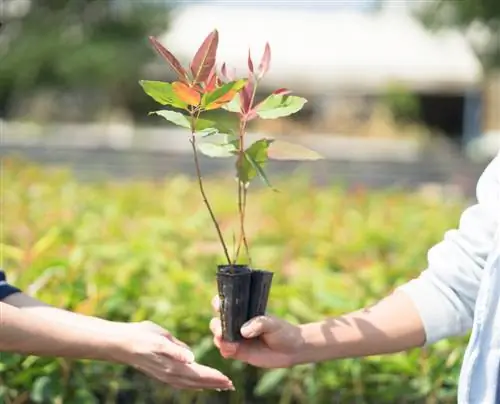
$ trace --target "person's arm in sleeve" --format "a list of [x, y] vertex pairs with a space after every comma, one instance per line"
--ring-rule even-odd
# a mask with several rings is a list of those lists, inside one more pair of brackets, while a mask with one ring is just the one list
[[416, 306], [424, 326], [427, 345], [447, 337], [464, 335], [471, 329], [476, 301], [487, 258], [493, 251], [496, 234], [499, 228], [500, 206], [500, 160], [498, 156], [487, 168], [479, 180], [477, 188], [477, 204], [469, 208], [462, 214], [458, 229], [447, 232], [443, 241], [432, 248], [428, 255], [428, 268], [417, 278], [400, 287], [399, 290], [407, 294]]

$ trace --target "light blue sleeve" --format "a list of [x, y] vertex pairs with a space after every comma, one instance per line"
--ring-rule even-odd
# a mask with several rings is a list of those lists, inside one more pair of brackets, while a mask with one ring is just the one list
[[447, 337], [464, 335], [472, 328], [474, 309], [484, 268], [488, 257], [495, 247], [495, 237], [499, 228], [500, 206], [500, 160], [497, 156], [485, 170], [478, 182], [477, 189], [477, 203], [463, 212], [457, 229], [448, 231], [442, 241], [428, 251], [428, 267], [419, 277], [397, 288], [408, 294], [417, 307], [425, 328], [426, 346]]

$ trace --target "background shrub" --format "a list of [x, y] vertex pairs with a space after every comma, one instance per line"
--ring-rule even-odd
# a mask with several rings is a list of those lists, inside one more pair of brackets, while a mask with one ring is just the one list
[[[300, 366], [288, 370], [260, 371], [237, 362], [222, 359], [213, 347], [208, 327], [211, 312], [209, 302], [216, 291], [215, 268], [221, 257], [215, 234], [194, 183], [187, 178], [177, 177], [161, 182], [79, 183], [68, 172], [44, 169], [9, 159], [4, 162], [2, 198], [3, 210], [2, 260], [11, 281], [40, 299], [59, 307], [121, 321], [153, 320], [193, 346], [200, 362], [220, 369], [234, 380], [238, 392], [195, 394], [177, 392], [123, 367], [94, 362], [71, 361], [2, 354], [0, 362], [0, 402], [11, 403], [279, 403], [453, 403], [464, 344], [464, 339], [444, 341], [431, 348], [395, 355]], [[318, 189], [295, 177], [293, 181], [278, 183], [282, 192], [256, 191], [250, 199], [248, 228], [255, 264], [277, 272], [270, 302], [270, 312], [294, 322], [312, 321], [346, 312], [374, 302], [399, 284], [418, 274], [425, 267], [427, 249], [441, 239], [445, 230], [456, 225], [462, 203], [426, 200], [418, 195], [399, 192], [347, 192], [339, 187]], [[233, 209], [234, 181], [216, 181], [207, 186], [229, 242], [232, 228], [237, 226]]]

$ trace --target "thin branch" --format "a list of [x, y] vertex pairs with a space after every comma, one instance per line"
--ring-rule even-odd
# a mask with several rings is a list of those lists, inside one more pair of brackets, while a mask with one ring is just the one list
[[[248, 243], [246, 235], [246, 232], [243, 232], [243, 242], [244, 244], [247, 257], [248, 257], [249, 265], [252, 266], [252, 261], [251, 257]], [[243, 220], [245, 220], [246, 211], [247, 201], [248, 188], [246, 186], [243, 191]]]
[[198, 111], [196, 117], [191, 110], [192, 125], [190, 142], [192, 146], [194, 160], [196, 171], [200, 192], [202, 196], [203, 201], [206, 206], [217, 232], [219, 240], [224, 251], [225, 256], [229, 265], [231, 265], [231, 261], [226, 244], [223, 237], [222, 232], [216, 218], [210, 203], [209, 202], [204, 188], [197, 150], [196, 146], [195, 129], [195, 122], [199, 115], [200, 111]]
[[[240, 224], [240, 236], [238, 242], [235, 259], [235, 264], [238, 259], [240, 251], [245, 238], [245, 213], [243, 203], [243, 189], [244, 185], [240, 179], [238, 174], [238, 191], [238, 209]], [[244, 142], [243, 135], [245, 128], [245, 123], [244, 121], [240, 123], [239, 143], [237, 164], [237, 168], [239, 172], [241, 172], [244, 155]]]
[[194, 159], [200, 192], [201, 192], [203, 200], [208, 210], [216, 230], [225, 255], [229, 265], [231, 265], [231, 261], [226, 244], [223, 237], [220, 227], [216, 219], [215, 215], [209, 202], [204, 189], [199, 162], [198, 156], [196, 148], [195, 139], [194, 135], [191, 136], [190, 142], [192, 146], [194, 155]]
[[[240, 222], [240, 236], [236, 253], [235, 262], [239, 256], [242, 244], [244, 244], [246, 253], [248, 259], [248, 263], [251, 267], [251, 258], [245, 230], [245, 220], [248, 186], [248, 184], [243, 184], [238, 175], [238, 207]], [[240, 119], [239, 144], [237, 166], [241, 172], [241, 166], [245, 157], [244, 154], [244, 139], [246, 131], [247, 122], [247, 115], [241, 116], [240, 114]], [[250, 101], [250, 110], [253, 106], [257, 89], [258, 81], [255, 81]]]

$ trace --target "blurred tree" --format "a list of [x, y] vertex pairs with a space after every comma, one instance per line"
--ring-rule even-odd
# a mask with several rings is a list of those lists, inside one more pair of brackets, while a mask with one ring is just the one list
[[486, 68], [500, 68], [500, 0], [437, 0], [433, 2], [426, 2], [420, 13], [422, 19], [426, 25], [432, 29], [437, 29], [450, 26], [463, 28], [467, 30], [472, 43], [482, 60]]
[[157, 34], [167, 29], [168, 19], [167, 2], [145, 4], [139, 0], [3, 0], [2, 13], [3, 26], [0, 33], [0, 110], [7, 111], [13, 100], [29, 96], [41, 89], [47, 88], [78, 93], [101, 90], [112, 100], [113, 105], [133, 109], [137, 107], [136, 101], [140, 96], [138, 82], [140, 69], [156, 57], [147, 43], [147, 36]]

